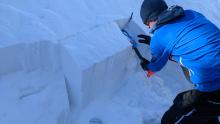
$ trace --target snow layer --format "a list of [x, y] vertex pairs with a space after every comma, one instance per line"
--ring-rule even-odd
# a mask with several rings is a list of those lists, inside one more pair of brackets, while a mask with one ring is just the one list
[[[186, 89], [190, 89], [191, 85], [186, 82], [180, 69], [176, 64], [169, 62], [163, 70], [151, 78], [146, 78], [145, 73], [140, 68], [138, 58], [132, 50], [128, 39], [124, 36], [120, 30], [126, 22], [132, 12], [134, 12], [134, 16], [133, 20], [127, 29], [135, 39], [137, 34], [147, 32], [140, 19], [139, 14], [139, 10], [142, 0], [119, 0], [121, 1], [111, 0], [108, 1], [102, 0], [91, 1], [87, 0], [14, 0], [0, 0], [0, 82], [0, 123], [14, 124], [12, 123], [27, 124], [87, 124], [91, 118], [100, 118], [104, 124], [149, 124], [158, 124], [162, 115], [170, 105], [173, 99], [177, 93]], [[207, 0], [193, 1], [188, 0], [184, 1], [172, 0], [166, 1], [171, 5], [178, 4], [188, 9], [195, 9], [204, 14], [219, 27], [220, 14], [219, 1], [215, 0], [211, 3]], [[146, 58], [150, 59], [148, 47], [139, 44], [139, 47]]]

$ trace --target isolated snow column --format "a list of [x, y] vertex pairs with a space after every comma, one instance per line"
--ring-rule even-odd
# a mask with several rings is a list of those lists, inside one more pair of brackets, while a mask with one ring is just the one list
[[87, 31], [78, 33], [77, 35], [69, 39], [63, 45], [63, 51], [64, 51], [62, 60], [64, 73], [65, 73], [72, 97], [72, 108], [79, 108], [74, 106], [78, 105], [81, 109], [87, 106], [90, 102], [96, 99], [107, 98], [113, 94], [124, 82], [126, 78], [137, 70], [134, 69], [138, 67], [134, 52], [133, 54], [131, 45], [127, 39], [122, 33], [115, 22], [102, 25], [97, 26]]

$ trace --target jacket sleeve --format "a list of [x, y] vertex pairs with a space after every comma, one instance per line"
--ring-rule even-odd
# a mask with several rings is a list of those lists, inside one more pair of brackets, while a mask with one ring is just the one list
[[152, 38], [151, 44], [150, 46], [152, 57], [151, 61], [147, 66], [148, 69], [154, 72], [160, 71], [166, 64], [169, 58], [170, 54], [167, 44], [166, 45], [167, 41], [166, 43], [162, 38], [161, 40], [157, 40], [157, 37], [153, 37], [155, 38]]

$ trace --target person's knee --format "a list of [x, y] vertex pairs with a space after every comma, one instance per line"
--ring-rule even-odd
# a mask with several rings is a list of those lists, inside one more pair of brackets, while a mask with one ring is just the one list
[[161, 120], [161, 124], [173, 124], [178, 120], [180, 119], [184, 112], [185, 111], [181, 110], [176, 106], [172, 105], [164, 114]]
[[189, 92], [192, 92], [190, 91], [184, 91], [186, 92], [179, 93], [175, 98], [173, 101], [174, 106], [178, 107], [179, 109], [183, 109], [187, 107], [191, 104], [189, 98], [190, 100], [190, 96], [191, 97]]
[[202, 100], [200, 100], [201, 98], [201, 93], [199, 91], [195, 90], [188, 90], [190, 91], [186, 91], [181, 93], [176, 96], [173, 102], [175, 106], [177, 106], [181, 109], [190, 108], [195, 107], [193, 106]]
[[172, 113], [169, 112], [171, 111], [167, 111], [167, 113], [166, 111], [161, 120], [161, 124], [174, 124], [176, 120], [175, 118], [176, 118], [174, 114]]
[[181, 103], [183, 99], [184, 92], [178, 94], [177, 95], [173, 101], [173, 104], [178, 106], [180, 103], [181, 105]]
[[195, 101], [196, 99], [194, 100], [195, 97], [197, 97], [197, 91], [195, 90], [188, 90], [190, 91], [186, 91], [178, 94], [173, 101], [173, 105], [169, 108], [170, 109], [166, 111], [161, 120], [161, 124], [173, 124], [177, 121], [184, 115], [193, 110]]

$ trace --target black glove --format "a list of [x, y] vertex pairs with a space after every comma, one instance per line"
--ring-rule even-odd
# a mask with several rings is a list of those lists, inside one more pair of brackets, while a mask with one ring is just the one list
[[143, 43], [149, 45], [150, 45], [150, 43], [151, 37], [147, 35], [145, 35], [141, 34], [137, 36], [140, 38], [142, 38], [138, 40], [139, 43]]
[[140, 64], [142, 68], [144, 71], [148, 71], [149, 69], [148, 70], [147, 65], [151, 62], [149, 61], [148, 60], [143, 58], [143, 60], [141, 60]]

